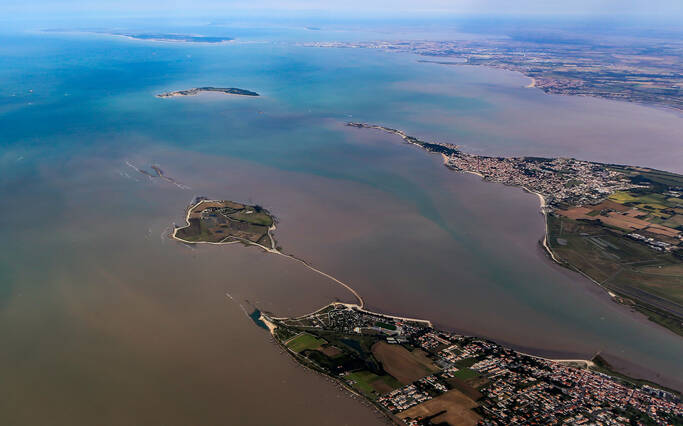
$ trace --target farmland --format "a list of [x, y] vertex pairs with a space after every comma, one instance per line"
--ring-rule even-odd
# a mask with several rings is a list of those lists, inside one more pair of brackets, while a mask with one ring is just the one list
[[476, 425], [482, 417], [471, 410], [477, 406], [477, 403], [455, 388], [441, 395], [415, 406], [401, 413], [399, 417], [403, 419], [418, 418], [429, 418], [435, 424], [440, 424], [445, 423], [451, 425]]
[[286, 346], [291, 350], [297, 353], [299, 353], [305, 350], [311, 350], [320, 348], [323, 344], [328, 343], [323, 339], [317, 338], [311, 334], [305, 333], [301, 333], [290, 340], [286, 342]]
[[429, 359], [412, 353], [403, 347], [396, 345], [391, 345], [384, 342], [379, 342], [372, 346], [372, 353], [381, 364], [386, 371], [397, 379], [402, 383], [406, 384], [411, 383], [416, 380], [437, 370], [437, 369]]
[[556, 256], [569, 267], [582, 273], [616, 295], [617, 301], [627, 304], [644, 313], [651, 319], [683, 335], [681, 323], [683, 316], [683, 266], [680, 258], [669, 252], [653, 250], [640, 242], [624, 237], [624, 230], [606, 225], [597, 220], [575, 219], [559, 215], [548, 215], [548, 244]]

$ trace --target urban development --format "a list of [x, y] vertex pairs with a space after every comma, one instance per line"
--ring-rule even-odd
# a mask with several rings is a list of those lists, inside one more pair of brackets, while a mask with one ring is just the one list
[[365, 310], [356, 305], [333, 303], [314, 313], [296, 318], [274, 318], [258, 310], [252, 316], [257, 324], [270, 330], [276, 340], [303, 365], [334, 378], [355, 393], [365, 397], [397, 424], [436, 425], [580, 424], [616, 425], [627, 424], [681, 424], [683, 420], [683, 405], [678, 394], [649, 384], [633, 383], [627, 379], [610, 376], [607, 364], [597, 355], [592, 361], [572, 360], [558, 362], [523, 354], [484, 339], [459, 335], [434, 329], [429, 321], [383, 315]]

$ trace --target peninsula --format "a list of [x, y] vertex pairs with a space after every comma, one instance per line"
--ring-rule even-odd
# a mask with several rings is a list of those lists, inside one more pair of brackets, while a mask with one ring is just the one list
[[297, 318], [276, 318], [264, 312], [255, 311], [252, 320], [269, 329], [278, 344], [302, 365], [332, 378], [349, 391], [366, 399], [396, 424], [431, 425], [584, 424], [679, 424], [683, 419], [683, 409], [679, 394], [648, 383], [614, 375], [599, 354], [592, 360], [570, 360], [554, 361], [517, 352], [486, 339], [460, 335], [435, 329], [429, 321], [385, 315], [366, 310], [356, 305], [333, 303], [315, 312]]
[[400, 130], [370, 124], [349, 122], [348, 126], [364, 129], [376, 129], [399, 136], [406, 142], [442, 155], [445, 166], [453, 170], [475, 174], [487, 181], [520, 187], [539, 196], [542, 211], [546, 220], [546, 234], [541, 242], [554, 261], [587, 277], [608, 291], [615, 301], [631, 306], [652, 320], [683, 336], [683, 295], [680, 290], [683, 284], [683, 175], [640, 167], [607, 164], [564, 158], [514, 157], [497, 157], [474, 155], [463, 152], [454, 144], [423, 141]]
[[258, 93], [244, 89], [234, 88], [206, 87], [201, 87], [184, 90], [167, 92], [155, 95], [160, 98], [166, 98], [182, 96], [194, 96], [206, 92], [212, 92], [230, 95], [247, 96], [255, 97], [260, 96]]

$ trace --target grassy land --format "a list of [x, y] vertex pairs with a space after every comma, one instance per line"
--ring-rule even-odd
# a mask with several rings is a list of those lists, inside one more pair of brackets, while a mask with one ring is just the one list
[[[264, 212], [256, 212], [252, 210], [246, 209], [229, 215], [230, 218], [241, 221], [257, 225], [266, 226], [270, 227], [273, 223], [273, 220], [271, 216]], [[252, 213], [247, 213], [247, 211], [252, 211]]]
[[323, 345], [327, 343], [327, 341], [323, 339], [319, 338], [307, 333], [301, 333], [286, 343], [286, 346], [291, 350], [297, 353], [299, 353], [305, 350], [309, 350], [316, 349]]
[[609, 199], [618, 203], [637, 208], [645, 213], [655, 216], [662, 219], [670, 219], [673, 215], [664, 211], [681, 207], [681, 200], [663, 194], [650, 192], [642, 193], [626, 191], [620, 191], [611, 195]]
[[476, 358], [467, 358], [455, 362], [455, 366], [460, 369], [468, 368], [469, 367], [473, 365], [477, 362]]
[[480, 375], [479, 373], [469, 368], [465, 368], [457, 371], [458, 372], [453, 373], [454, 377], [464, 380], [479, 377]]
[[377, 399], [377, 397], [384, 393], [402, 386], [397, 380], [388, 375], [383, 375], [381, 376], [366, 370], [349, 373], [346, 378], [354, 382], [352, 386], [373, 401]]
[[[678, 268], [683, 262], [670, 253], [656, 251], [640, 243], [624, 237], [621, 232], [599, 224], [581, 220], [577, 221], [564, 217], [548, 215], [548, 243], [554, 253], [572, 269], [577, 269], [619, 296], [621, 302], [632, 305], [637, 309], [646, 313], [650, 319], [683, 336], [683, 269]], [[559, 238], [563, 244], [558, 243]]]
[[392, 325], [394, 324], [389, 324], [381, 322], [376, 322], [375, 325], [382, 328], [389, 330], [396, 330], [396, 326]]

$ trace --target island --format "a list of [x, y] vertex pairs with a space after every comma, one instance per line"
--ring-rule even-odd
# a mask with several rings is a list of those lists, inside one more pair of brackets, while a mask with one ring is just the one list
[[128, 32], [108, 30], [96, 30], [57, 28], [49, 28], [42, 30], [43, 32], [62, 33], [72, 33], [70, 32], [97, 34], [112, 36], [123, 37], [135, 40], [159, 42], [192, 43], [198, 43], [215, 44], [233, 41], [234, 37], [220, 36], [212, 36], [174, 33], [146, 33]]
[[256, 245], [269, 249], [275, 249], [275, 241], [270, 232], [275, 228], [275, 219], [269, 212], [258, 205], [248, 205], [226, 200], [213, 200], [203, 197], [198, 197], [187, 212], [186, 219], [187, 225], [174, 228], [172, 237], [179, 241], [192, 244], [203, 243], [221, 244], [238, 242]]
[[591, 360], [551, 360], [524, 354], [483, 338], [467, 336], [436, 329], [429, 321], [387, 315], [369, 311], [353, 304], [333, 303], [310, 314], [294, 318], [279, 318], [258, 310], [251, 316], [255, 323], [270, 330], [276, 342], [299, 363], [336, 381], [349, 391], [366, 399], [396, 424], [431, 425], [584, 424], [680, 424], [683, 419], [683, 407], [678, 393], [655, 385], [615, 374], [598, 354]]
[[174, 42], [197, 43], [207, 43], [211, 44], [222, 43], [234, 40], [232, 37], [210, 36], [198, 35], [178, 34], [160, 33], [109, 33], [112, 35], [116, 35], [138, 40], [164, 42]]
[[554, 261], [585, 276], [606, 290], [615, 301], [632, 307], [652, 320], [683, 336], [683, 192], [683, 175], [641, 167], [608, 164], [564, 158], [516, 157], [496, 157], [467, 154], [453, 144], [423, 141], [400, 130], [370, 124], [348, 122], [347, 126], [364, 129], [376, 129], [399, 136], [406, 142], [430, 152], [441, 154], [446, 167], [452, 170], [476, 174], [484, 180], [519, 187], [538, 195], [546, 222], [546, 233], [541, 243]]
[[255, 97], [260, 96], [258, 93], [248, 90], [236, 88], [205, 87], [199, 87], [185, 90], [166, 92], [155, 95], [159, 98], [166, 98], [182, 96], [194, 96], [201, 93], [210, 92], [230, 95], [245, 96]]

